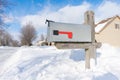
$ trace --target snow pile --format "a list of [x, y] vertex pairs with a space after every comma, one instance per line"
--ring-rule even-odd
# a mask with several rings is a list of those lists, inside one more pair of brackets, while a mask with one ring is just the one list
[[[120, 63], [119, 65], [120, 59], [120, 50], [119, 48], [115, 48], [109, 45], [105, 44], [101, 47], [101, 48], [97, 50], [97, 65], [92, 67], [90, 70], [85, 70], [84, 66], [85, 64], [85, 57], [84, 59], [85, 54], [84, 50], [80, 49], [70, 50], [71, 49], [65, 50], [59, 50], [54, 47], [21, 47], [19, 50], [14, 53], [13, 53], [11, 57], [7, 58], [5, 62], [1, 65], [0, 76], [0, 80], [120, 80]], [[93, 64], [93, 61], [91, 61], [91, 64]]]

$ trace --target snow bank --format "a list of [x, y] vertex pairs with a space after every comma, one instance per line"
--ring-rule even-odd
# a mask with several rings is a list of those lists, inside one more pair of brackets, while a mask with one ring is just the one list
[[[84, 50], [80, 49], [70, 50], [71, 49], [65, 50], [59, 50], [54, 47], [21, 47], [19, 50], [12, 54], [12, 56], [8, 58], [7, 59], [1, 67], [0, 74], [0, 80], [120, 80], [120, 63], [119, 65], [120, 59], [120, 50], [119, 48], [115, 48], [107, 44], [104, 44], [101, 48], [97, 50], [97, 65], [92, 67], [90, 70], [85, 70], [84, 66], [85, 64], [85, 57], [84, 59], [85, 54]], [[93, 64], [93, 61], [91, 61], [91, 64]]]

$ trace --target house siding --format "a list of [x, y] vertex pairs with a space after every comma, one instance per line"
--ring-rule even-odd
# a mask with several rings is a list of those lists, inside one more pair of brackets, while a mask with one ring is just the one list
[[105, 26], [105, 27], [100, 33], [95, 35], [95, 37], [98, 42], [107, 43], [114, 46], [119, 47], [120, 47], [120, 29], [116, 29], [115, 26], [116, 23], [120, 25], [120, 19], [116, 17], [112, 22]]

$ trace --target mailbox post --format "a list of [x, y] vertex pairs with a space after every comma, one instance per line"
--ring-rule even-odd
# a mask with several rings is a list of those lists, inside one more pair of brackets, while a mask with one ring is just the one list
[[87, 11], [86, 13], [85, 11], [84, 18], [85, 24], [87, 24], [91, 26], [91, 40], [92, 38], [91, 47], [90, 45], [88, 49], [85, 49], [86, 53], [86, 68], [90, 68], [90, 58], [94, 58], [96, 61], [96, 48], [94, 44], [95, 44], [95, 30], [94, 17], [94, 13], [91, 11]]
[[94, 13], [91, 11], [87, 11], [84, 16], [85, 18], [85, 24], [78, 24], [64, 23], [56, 22], [47, 20], [48, 24], [47, 40], [49, 42], [47, 43], [54, 42], [56, 47], [59, 49], [74, 49], [81, 48], [85, 49], [85, 68], [90, 69], [90, 58], [92, 58], [96, 59], [96, 53], [95, 51], [97, 47], [101, 47], [97, 45], [101, 44], [100, 43], [96, 43], [95, 41], [95, 37], [94, 22]]

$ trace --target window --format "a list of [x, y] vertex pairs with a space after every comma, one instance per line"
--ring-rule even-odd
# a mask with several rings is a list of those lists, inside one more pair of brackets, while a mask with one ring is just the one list
[[115, 24], [115, 29], [120, 29], [120, 25], [119, 24]]

